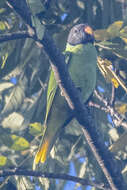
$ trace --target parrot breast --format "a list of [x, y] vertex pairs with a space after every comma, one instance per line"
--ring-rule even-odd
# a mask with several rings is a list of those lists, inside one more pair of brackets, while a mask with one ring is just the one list
[[89, 97], [92, 93], [96, 85], [96, 72], [97, 58], [97, 54], [96, 49], [93, 44], [90, 43], [80, 46], [80, 48], [77, 48], [77, 51], [74, 51], [74, 54], [72, 49], [71, 48], [72, 55], [71, 60], [69, 63], [69, 72], [74, 83], [77, 88], [81, 89], [81, 95], [83, 99], [84, 102], [86, 102]]

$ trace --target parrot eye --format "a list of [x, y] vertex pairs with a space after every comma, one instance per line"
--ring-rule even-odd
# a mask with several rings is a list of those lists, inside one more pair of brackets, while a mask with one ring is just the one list
[[78, 30], [75, 28], [74, 32], [77, 33], [78, 33]]

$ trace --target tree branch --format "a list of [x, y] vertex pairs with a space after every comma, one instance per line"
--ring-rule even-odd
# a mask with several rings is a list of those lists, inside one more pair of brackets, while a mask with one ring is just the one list
[[25, 31], [17, 31], [19, 32], [15, 32], [6, 34], [1, 34], [0, 37], [0, 43], [12, 40], [14, 40], [26, 38], [31, 38], [31, 36], [29, 32]]
[[[67, 101], [71, 109], [75, 112], [75, 116], [79, 123], [81, 124], [83, 133], [94, 155], [104, 174], [112, 190], [121, 190], [127, 189], [122, 176], [116, 163], [116, 161], [115, 163], [111, 154], [106, 148], [103, 142], [100, 142], [100, 136], [101, 136], [96, 129], [94, 122], [92, 118], [89, 113], [89, 111], [84, 105], [79, 95], [78, 91], [75, 87], [69, 75], [67, 67], [64, 60], [64, 57], [57, 48], [52, 39], [51, 36], [49, 36], [47, 31], [46, 30], [44, 36], [41, 41], [37, 39], [37, 36], [33, 36], [33, 39], [41, 43], [42, 44], [52, 63], [51, 64], [53, 69], [55, 73], [55, 76], [59, 86], [62, 90]], [[18, 9], [18, 2], [15, 0], [8, 0], [8, 2], [20, 16], [24, 19], [23, 10], [22, 12], [20, 7]], [[30, 28], [31, 27], [27, 21], [28, 19], [24, 20]]]
[[18, 176], [31, 176], [36, 177], [49, 178], [54, 179], [67, 180], [75, 182], [80, 184], [84, 186], [89, 186], [87, 185], [93, 186], [100, 189], [105, 190], [111, 190], [111, 189], [107, 187], [103, 184], [99, 184], [92, 182], [92, 181], [77, 177], [69, 175], [62, 173], [63, 174], [59, 173], [56, 173], [58, 174], [44, 172], [38, 171], [29, 170], [13, 169], [9, 169], [7, 170], [0, 170], [0, 177], [5, 177], [17, 175]]

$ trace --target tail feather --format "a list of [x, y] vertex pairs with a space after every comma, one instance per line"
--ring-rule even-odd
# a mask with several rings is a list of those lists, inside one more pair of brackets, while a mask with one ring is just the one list
[[36, 154], [33, 165], [33, 170], [35, 170], [36, 166], [39, 162], [44, 163], [46, 161], [47, 155], [49, 149], [50, 141], [47, 139], [45, 139], [44, 143], [41, 145], [37, 153]]

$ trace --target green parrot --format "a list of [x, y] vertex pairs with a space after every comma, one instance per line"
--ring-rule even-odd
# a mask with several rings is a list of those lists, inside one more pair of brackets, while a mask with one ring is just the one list
[[[75, 85], [79, 90], [81, 94], [82, 99], [84, 103], [86, 102], [92, 93], [95, 87], [96, 83], [96, 72], [97, 58], [97, 54], [96, 49], [93, 43], [94, 43], [94, 37], [92, 28], [87, 24], [78, 24], [73, 27], [70, 32], [67, 41], [65, 52], [65, 57], [67, 53], [68, 60], [67, 62], [69, 71], [71, 78], [75, 84]], [[36, 154], [34, 161], [33, 168], [40, 162], [43, 163], [45, 162], [55, 142], [59, 130], [64, 123], [71, 115], [71, 110], [69, 107], [56, 82], [53, 71], [51, 70], [47, 91], [47, 102], [45, 119], [44, 124], [44, 135], [41, 142], [39, 149]]]

